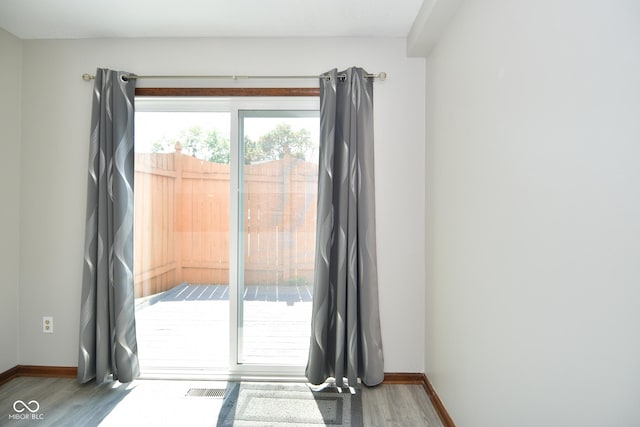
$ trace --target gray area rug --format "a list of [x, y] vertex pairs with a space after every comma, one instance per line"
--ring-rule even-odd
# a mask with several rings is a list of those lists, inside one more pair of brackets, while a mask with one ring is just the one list
[[362, 427], [362, 404], [360, 391], [356, 389], [354, 394], [347, 388], [326, 387], [321, 389], [311, 388], [305, 384], [273, 383], [231, 383], [227, 389], [217, 425], [218, 427], [247, 426], [257, 427], [266, 426], [329, 426]]

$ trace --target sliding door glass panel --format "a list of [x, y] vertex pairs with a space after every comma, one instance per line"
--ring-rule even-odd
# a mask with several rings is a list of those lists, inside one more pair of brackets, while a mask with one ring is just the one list
[[314, 267], [317, 192], [319, 119], [317, 111], [239, 111], [240, 161], [238, 291], [238, 364], [302, 366], [306, 364], [309, 343], [312, 290]]
[[171, 112], [137, 111], [135, 119], [135, 238], [134, 263], [137, 337], [142, 374], [196, 369], [227, 370], [229, 361], [229, 315], [230, 159], [230, 112]]

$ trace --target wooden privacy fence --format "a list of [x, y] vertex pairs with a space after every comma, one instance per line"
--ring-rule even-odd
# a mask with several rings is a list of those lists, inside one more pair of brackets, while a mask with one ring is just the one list
[[[230, 228], [230, 166], [201, 160], [183, 154], [177, 146], [175, 153], [135, 153], [135, 232], [134, 277], [136, 297], [152, 295], [169, 289], [183, 282], [203, 284], [229, 284]], [[281, 160], [243, 166], [244, 174], [240, 209], [243, 220], [240, 224], [239, 252], [244, 254], [240, 262], [244, 284], [294, 284], [311, 283], [313, 278], [317, 192], [317, 165], [287, 156]]]

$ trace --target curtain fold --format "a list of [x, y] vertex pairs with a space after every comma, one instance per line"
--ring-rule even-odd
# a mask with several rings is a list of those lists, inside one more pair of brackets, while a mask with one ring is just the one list
[[122, 76], [130, 73], [98, 69], [95, 78], [92, 108], [85, 250], [81, 305], [78, 370], [78, 381], [83, 384], [95, 377], [98, 384], [111, 379], [129, 383], [139, 375], [134, 309], [133, 258], [133, 205], [134, 155], [133, 148], [134, 126], [134, 103], [135, 79], [123, 80]]
[[373, 129], [373, 82], [362, 68], [351, 68], [342, 72], [332, 70], [320, 78], [320, 161], [318, 181], [318, 202], [315, 269], [311, 337], [306, 377], [313, 384], [323, 383], [330, 377], [334, 377], [338, 386], [342, 386], [344, 377], [350, 386], [355, 386], [359, 377], [365, 385], [377, 385], [384, 380], [384, 361], [380, 329], [375, 224]]

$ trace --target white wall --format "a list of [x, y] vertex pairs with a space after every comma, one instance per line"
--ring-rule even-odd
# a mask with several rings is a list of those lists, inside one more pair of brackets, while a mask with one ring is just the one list
[[0, 373], [18, 365], [18, 292], [19, 274], [20, 172], [20, 148], [21, 96], [22, 48], [21, 41], [0, 28], [0, 101], [0, 301]]
[[[424, 298], [424, 125], [424, 60], [405, 57], [405, 39], [140, 39], [134, 40], [24, 41], [24, 113], [22, 173], [21, 281], [22, 291], [20, 346], [22, 364], [55, 365], [76, 365], [76, 359], [83, 248], [87, 159], [92, 85], [81, 80], [81, 74], [103, 67], [147, 74], [317, 74], [334, 67], [362, 66], [371, 72], [386, 71], [389, 75], [388, 81], [375, 83], [376, 174], [378, 193], [377, 205], [381, 312], [387, 372], [421, 372], [424, 368], [424, 315], [422, 302]], [[41, 315], [55, 316], [55, 335], [43, 335], [40, 331]], [[161, 85], [157, 82], [141, 81], [139, 86]], [[175, 80], [164, 85], [180, 85]]]
[[426, 78], [426, 209], [427, 263], [426, 368], [433, 385], [458, 426], [640, 426], [640, 144], [640, 3], [633, 0], [589, 1], [466, 0], [427, 59]]

